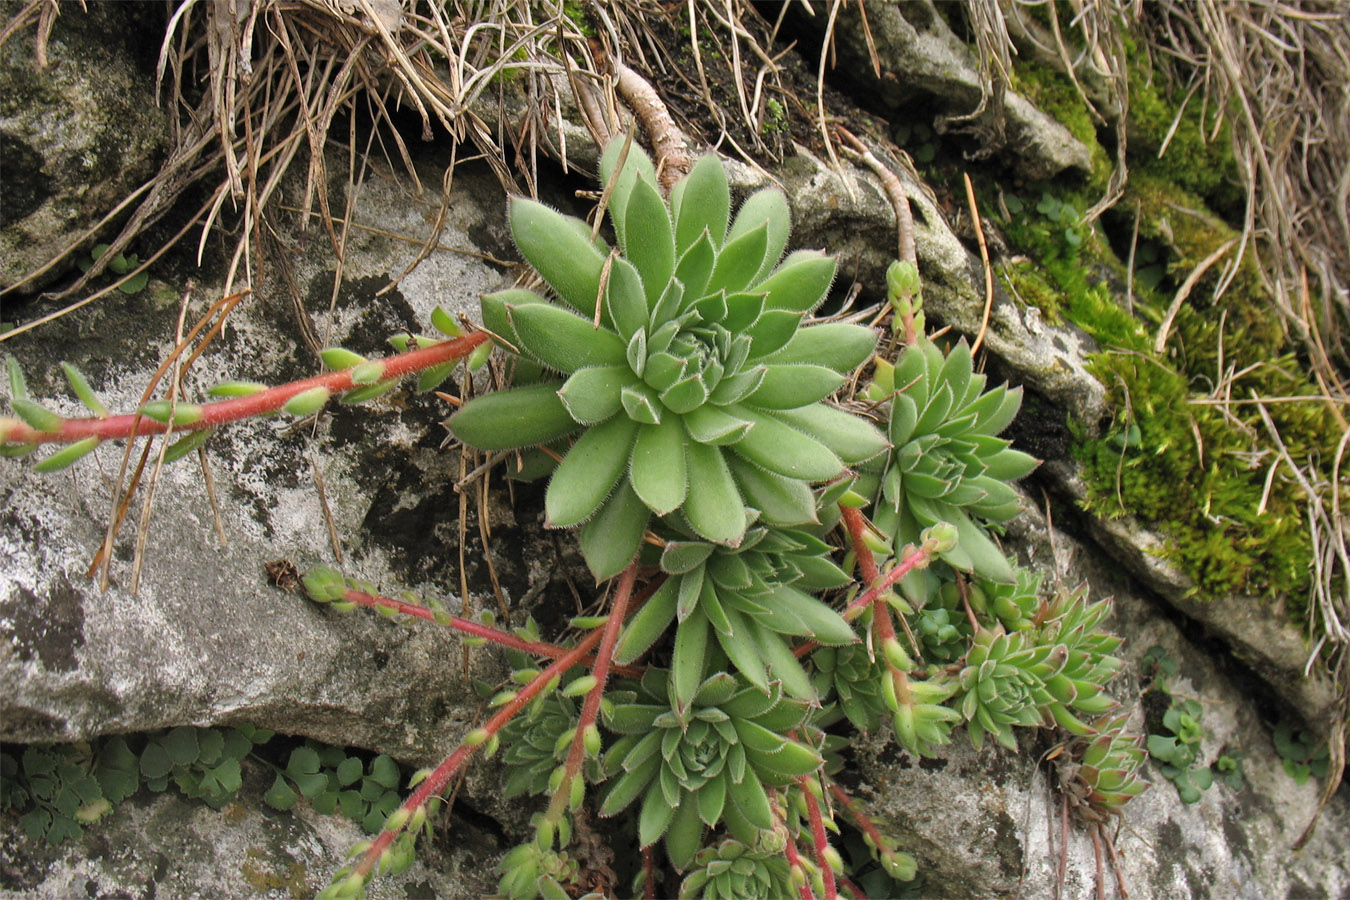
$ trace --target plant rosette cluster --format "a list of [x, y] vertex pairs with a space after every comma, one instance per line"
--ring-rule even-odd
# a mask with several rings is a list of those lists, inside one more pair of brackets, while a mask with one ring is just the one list
[[654, 668], [634, 687], [609, 693], [613, 706], [605, 721], [608, 728], [622, 736], [606, 753], [603, 769], [613, 781], [600, 810], [603, 815], [615, 815], [640, 797], [639, 844], [646, 847], [665, 835], [668, 854], [678, 869], [689, 869], [702, 845], [704, 828], [723, 824], [739, 841], [752, 846], [762, 832], [774, 829], [773, 807], [765, 786], [786, 786], [820, 768], [824, 760], [812, 747], [783, 736], [804, 723], [810, 711], [806, 703], [784, 697], [776, 687], [767, 693], [724, 671], [703, 680], [690, 704], [682, 708], [674, 696], [674, 686], [667, 673]]
[[533, 368], [543, 380], [473, 399], [450, 418], [448, 428], [464, 444], [484, 450], [510, 450], [545, 445], [577, 434], [551, 477], [546, 494], [547, 521], [554, 527], [579, 526], [582, 551], [596, 578], [613, 577], [634, 558], [651, 517], [670, 517], [705, 541], [738, 547], [756, 519], [772, 526], [799, 526], [818, 519], [811, 485], [837, 478], [850, 466], [882, 454], [887, 442], [867, 421], [823, 403], [872, 352], [877, 335], [865, 326], [837, 323], [801, 327], [804, 317], [824, 300], [837, 263], [818, 251], [796, 251], [779, 262], [787, 243], [791, 219], [783, 192], [771, 187], [753, 194], [730, 220], [730, 189], [718, 157], [707, 154], [672, 190], [669, 206], [661, 199], [652, 162], [640, 149], [615, 140], [604, 154], [601, 168], [618, 247], [611, 251], [588, 224], [525, 198], [512, 198], [509, 221], [518, 248], [554, 291], [555, 300], [519, 288], [488, 295], [481, 301], [484, 324], [502, 343], [521, 355], [516, 381]]
[[770, 673], [792, 697], [809, 701], [817, 699], [811, 680], [787, 643], [788, 637], [810, 638], [828, 645], [850, 645], [858, 640], [854, 630], [839, 614], [812, 594], [849, 584], [851, 578], [829, 559], [830, 546], [804, 530], [755, 526], [748, 529], [738, 548], [730, 548], [684, 534], [665, 543], [658, 565], [669, 577], [628, 624], [616, 653], [617, 662], [628, 663], [645, 653], [674, 623], [677, 627], [671, 668], [673, 696], [680, 707], [687, 707], [702, 683], [712, 638], [745, 679], [765, 693], [770, 691]]
[[987, 733], [1012, 750], [1018, 749], [1012, 725], [1031, 726], [1054, 723], [1077, 736], [1093, 736], [1098, 730], [1079, 716], [1095, 719], [1117, 710], [1118, 704], [1106, 692], [1106, 685], [1121, 668], [1121, 661], [1110, 654], [1121, 645], [1121, 638], [1097, 630], [1097, 626], [1110, 613], [1110, 601], [1088, 602], [1086, 588], [1063, 593], [1045, 606], [1046, 624], [1037, 631], [1005, 632], [1001, 626], [977, 631], [958, 680], [961, 686], [960, 710], [968, 722], [971, 740], [978, 749]]
[[[887, 433], [892, 447], [883, 468], [860, 481], [859, 492], [875, 498], [873, 523], [899, 547], [919, 540], [921, 530], [945, 521], [957, 527], [957, 545], [941, 554], [951, 566], [996, 582], [1014, 583], [1017, 577], [1005, 556], [974, 517], [1000, 524], [1020, 513], [1020, 502], [1008, 483], [1029, 474], [1039, 463], [1030, 455], [1011, 448], [1011, 442], [998, 436], [1014, 419], [1021, 405], [1021, 389], [1000, 386], [985, 392], [986, 376], [975, 372], [969, 346], [962, 339], [947, 354], [921, 334], [903, 350], [894, 366], [878, 358], [874, 377], [861, 396], [876, 403], [890, 401]], [[915, 573], [901, 583], [905, 595], [922, 606], [935, 587], [932, 573]]]

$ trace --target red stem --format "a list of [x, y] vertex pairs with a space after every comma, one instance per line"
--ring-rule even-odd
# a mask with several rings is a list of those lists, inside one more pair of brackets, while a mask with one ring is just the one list
[[[102, 418], [91, 417], [63, 419], [59, 429], [49, 432], [39, 431], [17, 419], [0, 417], [0, 443], [73, 443], [92, 436], [102, 440], [130, 438], [143, 435], [196, 431], [280, 410], [292, 397], [316, 387], [323, 387], [335, 394], [363, 386], [353, 381], [353, 369], [347, 369], [277, 386], [246, 397], [239, 397], [200, 405], [201, 419], [189, 425], [168, 426], [138, 413]], [[396, 378], [468, 356], [476, 348], [490, 339], [486, 332], [475, 332], [463, 337], [389, 357], [381, 361], [384, 367], [381, 381]]]
[[656, 900], [655, 871], [655, 863], [652, 845], [648, 845], [641, 848], [642, 865], [645, 876], [643, 883], [643, 900]]
[[[494, 735], [541, 692], [553, 678], [561, 676], [567, 669], [576, 664], [600, 641], [603, 632], [595, 630], [564, 656], [553, 663], [538, 675], [483, 725], [481, 730], [489, 736]], [[482, 744], [462, 744], [427, 777], [399, 808], [410, 815], [443, 790], [455, 774]], [[385, 829], [375, 840], [351, 873], [367, 880], [381, 855], [403, 830], [402, 826], [396, 829]]]
[[585, 758], [585, 731], [596, 722], [610, 670], [615, 646], [626, 615], [638, 568], [637, 563], [631, 563], [620, 575], [615, 594], [592, 669], [592, 675], [597, 681], [588, 693], [583, 705], [565, 765], [565, 774], [561, 784], [551, 800], [548, 812], [550, 818], [560, 817], [570, 797], [571, 784], [580, 774]]
[[828, 840], [818, 801], [810, 787], [808, 776], [799, 776], [798, 780], [806, 803], [817, 861], [821, 869], [825, 887], [825, 900], [838, 900], [837, 888], [834, 871], [827, 856]]
[[875, 848], [879, 854], [889, 846], [889, 842], [872, 821], [861, 809], [861, 804], [847, 793], [834, 780], [829, 780], [827, 785], [830, 792], [854, 821], [858, 828], [870, 837]]
[[[393, 609], [399, 613], [443, 624], [476, 637], [483, 638], [497, 644], [526, 652], [531, 655], [558, 659], [571, 652], [569, 649], [545, 642], [528, 641], [507, 632], [460, 617], [448, 616], [442, 611], [438, 620], [436, 610], [393, 598], [370, 594], [347, 588], [337, 602], [349, 602], [368, 607]], [[639, 667], [625, 666], [615, 666], [613, 670], [628, 677], [640, 678], [645, 670]], [[583, 664], [590, 662], [590, 658], [583, 658], [579, 661]]]

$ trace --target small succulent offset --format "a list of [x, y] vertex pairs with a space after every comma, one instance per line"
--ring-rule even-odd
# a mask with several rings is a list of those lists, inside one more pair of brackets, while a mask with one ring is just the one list
[[880, 360], [864, 396], [875, 402], [891, 400], [888, 434], [893, 447], [879, 481], [874, 523], [882, 532], [893, 537], [897, 546], [916, 541], [922, 529], [944, 521], [956, 526], [959, 538], [956, 546], [942, 555], [950, 565], [996, 582], [1013, 583], [1017, 579], [1007, 559], [971, 516], [998, 523], [1012, 519], [1020, 510], [1018, 499], [1008, 483], [1032, 472], [1038, 462], [997, 436], [1012, 422], [1021, 404], [1021, 390], [1001, 386], [985, 392], [986, 376], [974, 372], [969, 346], [962, 339], [947, 354], [921, 334], [904, 350], [894, 366]]
[[670, 576], [632, 620], [616, 653], [617, 662], [626, 663], [638, 658], [677, 620], [678, 627], [671, 670], [675, 702], [687, 707], [703, 680], [711, 635], [740, 673], [765, 694], [770, 691], [770, 673], [790, 695], [803, 700], [816, 699], [810, 679], [783, 637], [807, 637], [828, 645], [848, 645], [858, 640], [854, 630], [842, 617], [812, 594], [846, 585], [851, 579], [828, 558], [829, 545], [803, 530], [756, 526], [749, 529], [738, 548], [730, 548], [684, 535], [666, 542], [659, 564]]
[[487, 450], [524, 449], [580, 433], [551, 478], [546, 497], [547, 520], [555, 527], [580, 526], [582, 552], [597, 578], [613, 577], [633, 559], [651, 516], [672, 516], [704, 541], [739, 547], [756, 515], [768, 524], [788, 526], [815, 522], [816, 504], [809, 485], [836, 478], [849, 465], [880, 455], [887, 441], [864, 420], [819, 402], [843, 385], [848, 375], [871, 354], [877, 337], [867, 327], [838, 323], [799, 327], [803, 318], [824, 300], [835, 273], [836, 260], [816, 251], [796, 251], [780, 262], [791, 224], [785, 196], [775, 187], [752, 194], [731, 221], [729, 183], [716, 155], [706, 155], [672, 191], [669, 207], [658, 192], [654, 166], [642, 150], [616, 139], [604, 155], [601, 170], [619, 248], [609, 251], [586, 223], [522, 197], [511, 200], [510, 221], [516, 244], [556, 294], [556, 302], [519, 288], [485, 296], [481, 307], [486, 328], [525, 359], [561, 376], [472, 399], [448, 421], [451, 432], [467, 445]]
[[682, 870], [692, 864], [702, 843], [704, 826], [715, 827], [722, 823], [741, 842], [753, 845], [761, 833], [775, 827], [767, 786], [791, 784], [797, 777], [815, 772], [824, 762], [818, 752], [785, 735], [804, 723], [810, 710], [805, 703], [785, 698], [777, 687], [767, 693], [724, 671], [709, 677], [699, 687], [692, 704], [680, 711], [667, 672], [653, 668], [633, 690], [612, 692], [613, 709], [606, 719], [607, 728], [623, 736], [606, 753], [604, 769], [613, 782], [600, 810], [605, 815], [614, 815], [642, 796], [638, 842], [645, 847], [665, 835], [670, 858]]

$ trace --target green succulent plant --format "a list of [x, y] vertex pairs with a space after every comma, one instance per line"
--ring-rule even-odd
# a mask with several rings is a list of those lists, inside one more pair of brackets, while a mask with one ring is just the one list
[[786, 198], [778, 188], [763, 189], [746, 200], [733, 220], [727, 177], [716, 155], [705, 156], [672, 190], [669, 206], [660, 196], [652, 161], [638, 148], [616, 140], [605, 152], [601, 167], [618, 247], [610, 251], [587, 224], [524, 197], [511, 200], [510, 221], [517, 246], [557, 295], [553, 300], [519, 288], [488, 295], [482, 299], [483, 322], [505, 345], [558, 376], [477, 398], [464, 405], [447, 423], [452, 433], [467, 445], [491, 451], [530, 447], [578, 434], [550, 479], [546, 497], [547, 522], [556, 527], [581, 526], [582, 552], [597, 578], [612, 577], [633, 559], [649, 517], [675, 515], [701, 539], [737, 547], [756, 517], [776, 526], [814, 523], [817, 511], [810, 487], [884, 451], [887, 442], [868, 422], [822, 403], [873, 350], [876, 334], [866, 327], [839, 323], [800, 327], [804, 317], [823, 300], [834, 277], [835, 260], [815, 251], [796, 251], [780, 262], [791, 225]]
[[846, 646], [820, 648], [811, 655], [815, 668], [813, 679], [818, 695], [825, 701], [835, 701], [845, 717], [859, 730], [866, 733], [877, 729], [886, 710], [881, 694], [880, 680], [884, 677], [884, 667], [869, 653], [868, 648], [860, 644]]
[[674, 622], [678, 622], [671, 670], [673, 691], [679, 705], [687, 707], [702, 682], [711, 634], [741, 674], [764, 693], [769, 692], [771, 674], [791, 696], [808, 701], [816, 698], [810, 679], [782, 636], [800, 636], [830, 645], [846, 645], [858, 640], [852, 628], [839, 614], [811, 594], [848, 584], [850, 578], [828, 558], [830, 547], [804, 530], [755, 526], [748, 529], [738, 548], [730, 548], [685, 534], [666, 542], [659, 565], [670, 576], [628, 626], [616, 655], [618, 662], [631, 662], [648, 649]]
[[789, 896], [794, 893], [790, 879], [790, 869], [780, 847], [770, 841], [768, 846], [751, 846], [729, 836], [717, 844], [700, 849], [693, 860], [694, 867], [681, 883], [679, 897], [691, 900], [767, 900]]
[[1111, 815], [1119, 815], [1124, 804], [1151, 786], [1139, 773], [1148, 757], [1138, 736], [1127, 731], [1128, 715], [1119, 715], [1100, 722], [1096, 734], [1084, 748], [1078, 765], [1072, 769], [1070, 789], [1099, 822]]
[[945, 521], [955, 526], [960, 537], [955, 547], [943, 553], [944, 560], [954, 567], [996, 582], [1015, 583], [1012, 565], [972, 516], [998, 523], [1011, 519], [1021, 510], [1017, 496], [1008, 483], [1031, 472], [1038, 462], [997, 436], [1012, 422], [1021, 404], [1021, 389], [1001, 386], [985, 392], [986, 376], [975, 373], [969, 346], [962, 339], [947, 353], [921, 335], [901, 355], [894, 366], [878, 359], [874, 379], [863, 395], [876, 403], [890, 399], [888, 435], [893, 448], [875, 484], [877, 500], [873, 523], [899, 546], [916, 541], [922, 529]]
[[665, 835], [669, 855], [678, 868], [688, 868], [702, 843], [703, 828], [724, 822], [733, 836], [752, 845], [760, 831], [775, 827], [766, 786], [785, 785], [820, 768], [823, 758], [813, 749], [785, 735], [804, 723], [809, 711], [807, 704], [784, 697], [776, 685], [767, 693], [728, 673], [720, 672], [702, 682], [691, 704], [681, 709], [673, 694], [673, 684], [667, 672], [651, 668], [634, 691], [610, 693], [614, 705], [605, 722], [608, 728], [622, 736], [606, 754], [603, 767], [612, 784], [601, 807], [601, 815], [614, 815], [642, 796], [639, 818], [639, 844], [646, 847]]
[[984, 736], [989, 733], [1008, 749], [1017, 751], [1017, 743], [1010, 726], [1032, 727], [1042, 723], [1041, 707], [1052, 702], [1043, 680], [1036, 672], [1037, 648], [1027, 648], [1022, 633], [1007, 634], [1001, 627], [994, 630], [982, 629], [976, 634], [966, 664], [959, 677], [962, 693], [960, 708], [969, 725], [969, 735], [976, 749], [982, 747]]

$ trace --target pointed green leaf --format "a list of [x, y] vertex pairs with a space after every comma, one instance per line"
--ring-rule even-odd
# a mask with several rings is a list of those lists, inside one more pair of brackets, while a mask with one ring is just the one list
[[552, 381], [491, 393], [469, 401], [447, 421], [447, 427], [454, 436], [468, 446], [484, 450], [506, 450], [545, 444], [577, 430], [582, 426], [570, 415], [558, 393], [560, 382]]
[[[677, 264], [674, 277], [682, 284], [685, 293], [692, 300], [703, 296], [713, 269], [716, 257], [716, 250], [709, 235], [704, 232], [691, 246], [684, 250]], [[679, 311], [678, 307], [672, 308], [669, 303], [662, 302], [658, 308], [662, 312], [662, 316], [653, 315], [653, 324], [658, 325], [670, 319]]]
[[755, 827], [766, 830], [773, 828], [773, 819], [767, 795], [761, 781], [752, 768], [747, 768], [741, 781], [728, 781], [728, 794], [733, 806]]
[[[794, 335], [799, 333], [798, 328], [802, 317], [801, 313], [778, 309], [766, 309], [755, 323], [745, 332], [752, 340], [749, 358], [755, 361], [778, 351], [790, 343]], [[816, 360], [803, 360], [811, 362]]]
[[790, 310], [796, 312], [812, 312], [826, 299], [835, 275], [837, 260], [816, 251], [797, 251], [789, 256], [769, 277], [757, 285], [755, 289], [767, 293], [765, 302], [766, 308]]
[[707, 619], [696, 607], [684, 621], [677, 624], [671, 668], [671, 688], [674, 701], [681, 710], [690, 706], [703, 680], [710, 625]]
[[[652, 161], [636, 140], [629, 140], [627, 135], [618, 135], [609, 142], [605, 149], [600, 162], [600, 185], [610, 190], [609, 208], [616, 233], [622, 235], [625, 217], [613, 214], [627, 208], [631, 191], [639, 178], [644, 178], [651, 183], [656, 183], [656, 174]], [[615, 173], [619, 166], [619, 159], [623, 157], [623, 168], [616, 178]]]
[[639, 610], [626, 622], [620, 636], [614, 658], [621, 665], [630, 664], [648, 650], [660, 638], [675, 619], [675, 607], [678, 579], [667, 579]]
[[690, 488], [682, 509], [690, 524], [700, 536], [717, 543], [736, 545], [744, 535], [747, 524], [744, 504], [719, 448], [697, 443], [689, 443], [686, 448]]
[[672, 225], [666, 206], [654, 186], [643, 178], [635, 182], [624, 213], [625, 227], [620, 243], [626, 256], [636, 267], [646, 291], [646, 298], [653, 307], [675, 270], [675, 246]]
[[645, 505], [658, 515], [665, 515], [680, 507], [685, 499], [688, 483], [686, 467], [684, 435], [680, 422], [675, 416], [669, 416], [658, 425], [644, 425], [640, 427], [633, 447], [630, 471], [632, 486]]
[[98, 418], [105, 418], [109, 417], [109, 411], [96, 395], [83, 374], [74, 366], [66, 362], [62, 362], [61, 366], [69, 384], [76, 395]]
[[876, 457], [887, 449], [888, 445], [885, 438], [868, 420], [822, 403], [816, 403], [799, 409], [774, 411], [773, 416], [790, 426], [822, 443], [846, 463], [854, 465]]
[[590, 428], [577, 441], [554, 472], [546, 494], [547, 519], [550, 527], [567, 527], [590, 519], [624, 476], [638, 425], [627, 417], [617, 416], [602, 424]]
[[635, 382], [624, 387], [620, 393], [621, 402], [629, 418], [639, 423], [652, 426], [659, 425], [662, 420], [663, 404], [651, 387], [641, 382]]
[[561, 214], [539, 202], [522, 197], [511, 197], [509, 215], [513, 237], [522, 254], [564, 301], [587, 317], [594, 315], [599, 292], [600, 277], [607, 256], [584, 236]]
[[726, 775], [725, 770], [706, 782], [697, 793], [699, 818], [710, 827], [715, 827], [720, 821], [726, 798]]
[[767, 524], [785, 526], [813, 523], [817, 521], [816, 503], [814, 495], [807, 483], [798, 479], [784, 477], [770, 472], [733, 454], [727, 459], [733, 475], [747, 505], [760, 511], [762, 521]]
[[520, 339], [510, 322], [509, 309], [531, 304], [551, 305], [545, 299], [532, 291], [521, 289], [510, 289], [482, 295], [480, 299], [480, 310], [484, 326], [489, 331], [512, 345], [509, 350], [524, 352]]
[[689, 412], [683, 416], [684, 425], [693, 441], [703, 444], [726, 445], [736, 443], [747, 433], [751, 426], [750, 422], [732, 415], [714, 406], [705, 404]]
[[828, 323], [799, 329], [784, 346], [763, 361], [781, 364], [810, 364], [823, 365], [843, 374], [850, 374], [870, 357], [876, 346], [877, 332], [863, 326], [844, 323]]
[[[14, 395], [10, 402], [12, 409], [26, 425], [38, 431], [51, 433], [58, 432], [65, 420], [58, 414], [47, 409], [40, 404]], [[162, 422], [167, 422], [169, 413], [166, 401], [159, 401], [165, 405], [160, 419], [149, 410], [159, 412], [159, 408], [148, 404], [141, 409], [142, 414]]]
[[661, 391], [660, 398], [662, 403], [674, 413], [682, 415], [700, 406], [707, 401], [710, 393], [701, 374], [695, 374], [677, 381], [669, 387]]
[[722, 247], [727, 230], [730, 210], [730, 191], [722, 163], [715, 153], [707, 153], [700, 159], [672, 193], [672, 207], [676, 224], [676, 247], [682, 252], [696, 241], [706, 227], [716, 248]]
[[639, 846], [647, 846], [655, 842], [664, 834], [674, 815], [674, 809], [666, 801], [663, 793], [654, 783], [646, 792], [639, 818]]
[[[614, 260], [606, 287], [606, 311], [620, 336], [627, 342], [639, 331], [646, 329], [649, 323], [650, 313], [643, 280], [638, 271], [629, 261], [619, 257]], [[657, 289], [665, 288], [665, 281]]]
[[[747, 745], [748, 760], [753, 768], [767, 781], [786, 781], [816, 772], [824, 762], [814, 751], [797, 742], [789, 740], [777, 752], [763, 753]], [[737, 725], [753, 723], [743, 723], [738, 721]]]
[[705, 563], [714, 550], [714, 545], [701, 541], [672, 541], [668, 541], [661, 554], [660, 565], [662, 570], [673, 575], [681, 575], [691, 572], [698, 566]]
[[845, 377], [834, 370], [824, 366], [801, 364], [771, 364], [765, 366], [765, 378], [759, 387], [744, 401], [753, 406], [771, 409], [792, 409], [820, 401], [834, 392], [846, 381]]
[[801, 700], [816, 701], [816, 694], [809, 677], [782, 637], [776, 633], [762, 627], [755, 627], [753, 631], [760, 650], [760, 655], [767, 664], [772, 678], [780, 680], [786, 693]]
[[582, 367], [569, 377], [558, 394], [570, 415], [579, 422], [590, 425], [605, 421], [622, 410], [621, 391], [638, 380], [627, 366]]
[[812, 482], [828, 480], [838, 475], [845, 466], [825, 445], [764, 412], [739, 405], [728, 406], [728, 412], [754, 423], [743, 439], [730, 447], [732, 451], [747, 460], [780, 475]]
[[696, 853], [702, 845], [703, 831], [703, 824], [700, 818], [700, 804], [693, 802], [693, 799], [686, 794], [670, 823], [666, 837], [667, 851], [672, 863], [680, 870], [688, 869], [693, 863]]
[[720, 291], [735, 293], [746, 289], [760, 268], [764, 259], [767, 241], [767, 224], [761, 225], [727, 243], [719, 252], [705, 292], [710, 294]]
[[836, 611], [810, 595], [790, 585], [780, 585], [774, 590], [772, 606], [775, 610], [787, 610], [807, 628], [801, 635], [815, 639], [821, 644], [836, 646], [856, 643], [858, 638], [852, 627]]
[[627, 479], [622, 479], [614, 492], [604, 503], [597, 514], [581, 528], [580, 543], [582, 553], [597, 582], [616, 576], [625, 569], [637, 554], [650, 516], [650, 511], [634, 492]]
[[508, 308], [508, 315], [524, 351], [548, 366], [569, 374], [586, 367], [626, 365], [626, 342], [615, 333], [604, 328], [594, 329], [592, 322], [575, 314], [549, 304], [528, 304], [523, 306]]
[[93, 450], [101, 441], [96, 437], [89, 437], [64, 448], [34, 466], [34, 471], [45, 473], [58, 471], [73, 464]]
[[728, 233], [727, 240], [732, 241], [763, 224], [766, 228], [766, 242], [762, 262], [751, 283], [755, 283], [772, 269], [782, 255], [790, 235], [791, 219], [785, 194], [775, 186], [758, 190], [742, 204]]

